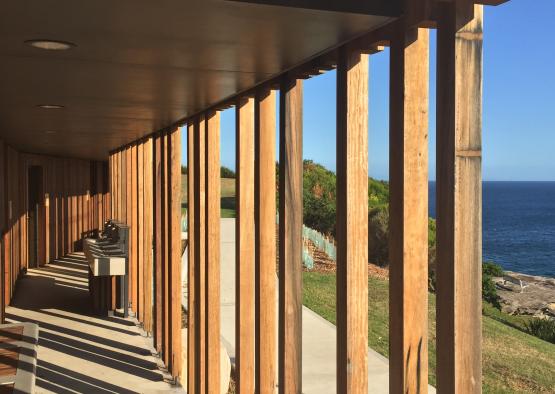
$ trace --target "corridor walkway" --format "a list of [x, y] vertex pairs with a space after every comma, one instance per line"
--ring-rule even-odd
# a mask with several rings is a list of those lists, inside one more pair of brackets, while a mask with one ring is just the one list
[[29, 269], [28, 273], [18, 283], [15, 297], [11, 306], [6, 308], [7, 322], [36, 322], [40, 328], [36, 389], [37, 393], [55, 392], [60, 393], [138, 393], [183, 392], [168, 383], [169, 376], [161, 371], [158, 358], [152, 356], [152, 350], [148, 339], [141, 335], [140, 331], [132, 319], [102, 317], [92, 316], [88, 288], [88, 271], [87, 264], [82, 254], [73, 254], [39, 269]]

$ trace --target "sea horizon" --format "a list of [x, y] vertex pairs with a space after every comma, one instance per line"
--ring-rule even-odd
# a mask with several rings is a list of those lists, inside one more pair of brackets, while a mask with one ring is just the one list
[[[483, 261], [492, 261], [500, 265], [506, 270], [540, 276], [555, 277], [555, 181], [483, 181]], [[435, 218], [435, 181], [429, 181], [429, 215]]]

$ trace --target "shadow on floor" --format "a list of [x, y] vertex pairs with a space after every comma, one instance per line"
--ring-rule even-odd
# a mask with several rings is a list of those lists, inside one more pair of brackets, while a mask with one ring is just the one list
[[110, 392], [123, 393], [142, 392], [141, 385], [157, 382], [163, 384], [156, 390], [165, 391], [170, 387], [164, 383], [164, 376], [133, 321], [111, 317], [101, 317], [93, 315], [88, 289], [88, 265], [83, 255], [73, 254], [40, 268], [28, 270], [27, 274], [18, 281], [15, 295], [6, 315], [9, 322], [33, 322], [39, 324], [39, 356], [37, 370], [37, 389], [61, 393], [70, 392]]

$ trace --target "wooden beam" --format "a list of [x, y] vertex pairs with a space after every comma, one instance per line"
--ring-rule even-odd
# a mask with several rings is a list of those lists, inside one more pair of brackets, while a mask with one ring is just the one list
[[256, 308], [256, 388], [256, 392], [262, 394], [274, 394], [277, 387], [277, 359], [276, 280], [276, 177], [275, 172], [276, 126], [276, 91], [268, 90], [259, 93], [255, 98], [255, 211], [256, 215], [255, 240], [256, 294], [255, 298]]
[[164, 339], [163, 344], [163, 359], [166, 366], [171, 369], [171, 319], [170, 278], [171, 256], [171, 229], [170, 225], [171, 209], [171, 190], [170, 186], [171, 168], [171, 152], [170, 137], [168, 132], [164, 132], [162, 136], [163, 140], [164, 160], [162, 164], [163, 168], [163, 214], [162, 218], [163, 248], [164, 253], [163, 264], [162, 289], [163, 287], [163, 310], [164, 328], [163, 335]]
[[229, 0], [233, 1], [251, 3], [261, 5], [268, 5], [285, 7], [302, 8], [323, 11], [343, 12], [350, 13], [355, 13], [378, 16], [401, 16], [403, 9], [401, 0], [376, 0], [372, 1], [344, 0], [340, 1], [334, 0], [248, 0]]
[[162, 137], [159, 135], [154, 138], [154, 174], [155, 178], [154, 183], [155, 190], [154, 203], [155, 207], [154, 212], [155, 217], [154, 222], [155, 248], [155, 304], [155, 330], [154, 341], [156, 350], [161, 356], [163, 345], [163, 268], [163, 238], [162, 234], [163, 226], [163, 166], [162, 164], [164, 160], [163, 141]]
[[137, 320], [144, 325], [145, 314], [144, 309], [145, 280], [144, 261], [144, 228], [144, 198], [145, 194], [144, 179], [144, 143], [138, 142], [136, 149], [136, 197], [135, 201], [136, 207], [134, 214], [136, 241], [136, 247], [135, 252], [137, 256], [136, 261], [138, 274], [137, 287], [138, 285], [137, 296]]
[[280, 149], [279, 172], [279, 354], [279, 393], [301, 393], [302, 381], [302, 245], [303, 204], [302, 118], [302, 81], [284, 79], [280, 88]]
[[170, 368], [172, 376], [179, 381], [181, 374], [182, 357], [181, 314], [182, 295], [181, 268], [181, 159], [181, 128], [178, 128], [169, 134], [170, 175], [168, 187], [170, 191], [170, 210], [169, 214], [170, 224], [170, 254], [169, 271], [170, 305], [170, 329], [171, 347]]
[[255, 334], [254, 305], [255, 272], [254, 261], [255, 244], [254, 229], [254, 98], [241, 98], [237, 105], [236, 114], [236, 168], [237, 172], [236, 185], [236, 200], [237, 208], [236, 231], [236, 360], [238, 375], [237, 390], [239, 394], [250, 394], [254, 392], [255, 379], [254, 370], [255, 357], [254, 353], [255, 347], [254, 338]]
[[187, 361], [188, 365], [187, 384], [187, 393], [196, 393], [197, 375], [197, 356], [199, 344], [196, 340], [197, 324], [197, 315], [196, 270], [196, 252], [195, 248], [197, 243], [196, 226], [196, 204], [195, 206], [196, 195], [195, 172], [196, 174], [195, 135], [197, 125], [193, 123], [189, 123], [187, 127], [188, 132], [187, 141], [187, 205], [188, 259], [188, 321], [187, 344], [188, 354]]
[[195, 123], [195, 137], [194, 146], [195, 156], [194, 193], [195, 199], [194, 203], [195, 211], [194, 228], [195, 270], [196, 278], [195, 282], [196, 300], [196, 342], [198, 345], [196, 348], [196, 385], [197, 392], [206, 393], [206, 291], [206, 216], [206, 196], [205, 192], [206, 182], [206, 158], [205, 154], [206, 132], [206, 122], [204, 116], [200, 116]]
[[220, 112], [207, 113], [206, 144], [206, 275], [206, 360], [207, 370], [206, 389], [208, 394], [220, 394], [220, 389], [220, 258], [220, 201], [221, 197], [220, 186], [221, 182], [220, 175]]
[[391, 39], [390, 84], [390, 237], [389, 249], [390, 269], [390, 358], [389, 391], [393, 393], [413, 392], [418, 393], [428, 393], [427, 325], [428, 315], [428, 136], [428, 94], [429, 34], [427, 29], [406, 29], [401, 20]]
[[483, 6], [474, 6], [469, 2], [460, 0], [455, 2], [443, 4], [439, 11], [438, 29], [437, 84], [437, 259], [440, 263], [437, 267], [437, 377], [438, 391], [454, 393], [480, 393], [482, 388], [481, 331], [482, 200], [481, 169], [482, 84], [482, 54]]
[[345, 47], [339, 51], [337, 74], [337, 227], [337, 393], [368, 393], [368, 388], [368, 258], [368, 77], [369, 63], [368, 56]]
[[140, 287], [140, 279], [141, 275], [138, 256], [138, 235], [139, 230], [137, 220], [138, 201], [137, 190], [138, 179], [137, 174], [137, 152], [138, 148], [137, 145], [132, 145], [129, 149], [130, 154], [129, 158], [130, 162], [130, 182], [129, 180], [130, 189], [127, 208], [128, 212], [128, 224], [130, 231], [129, 237], [130, 255], [130, 262], [132, 269], [134, 279], [131, 283], [131, 299], [132, 309], [135, 313], [136, 318], [140, 321], [138, 300], [139, 300], [138, 294]]
[[144, 174], [144, 191], [145, 193], [144, 200], [144, 268], [145, 272], [144, 305], [145, 310], [144, 323], [145, 330], [151, 334], [153, 330], [153, 295], [152, 291], [153, 287], [153, 220], [153, 145], [153, 138], [148, 138], [144, 145], [144, 164], [143, 168]]

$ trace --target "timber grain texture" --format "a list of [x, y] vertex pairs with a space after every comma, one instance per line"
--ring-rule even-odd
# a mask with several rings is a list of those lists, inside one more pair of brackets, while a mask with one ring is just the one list
[[437, 268], [437, 379], [439, 392], [462, 393], [480, 393], [482, 388], [481, 329], [481, 262], [482, 238], [481, 148], [482, 118], [482, 55], [483, 7], [460, 0], [454, 3], [446, 3], [442, 6], [438, 23], [437, 126], [437, 260], [441, 262]]

